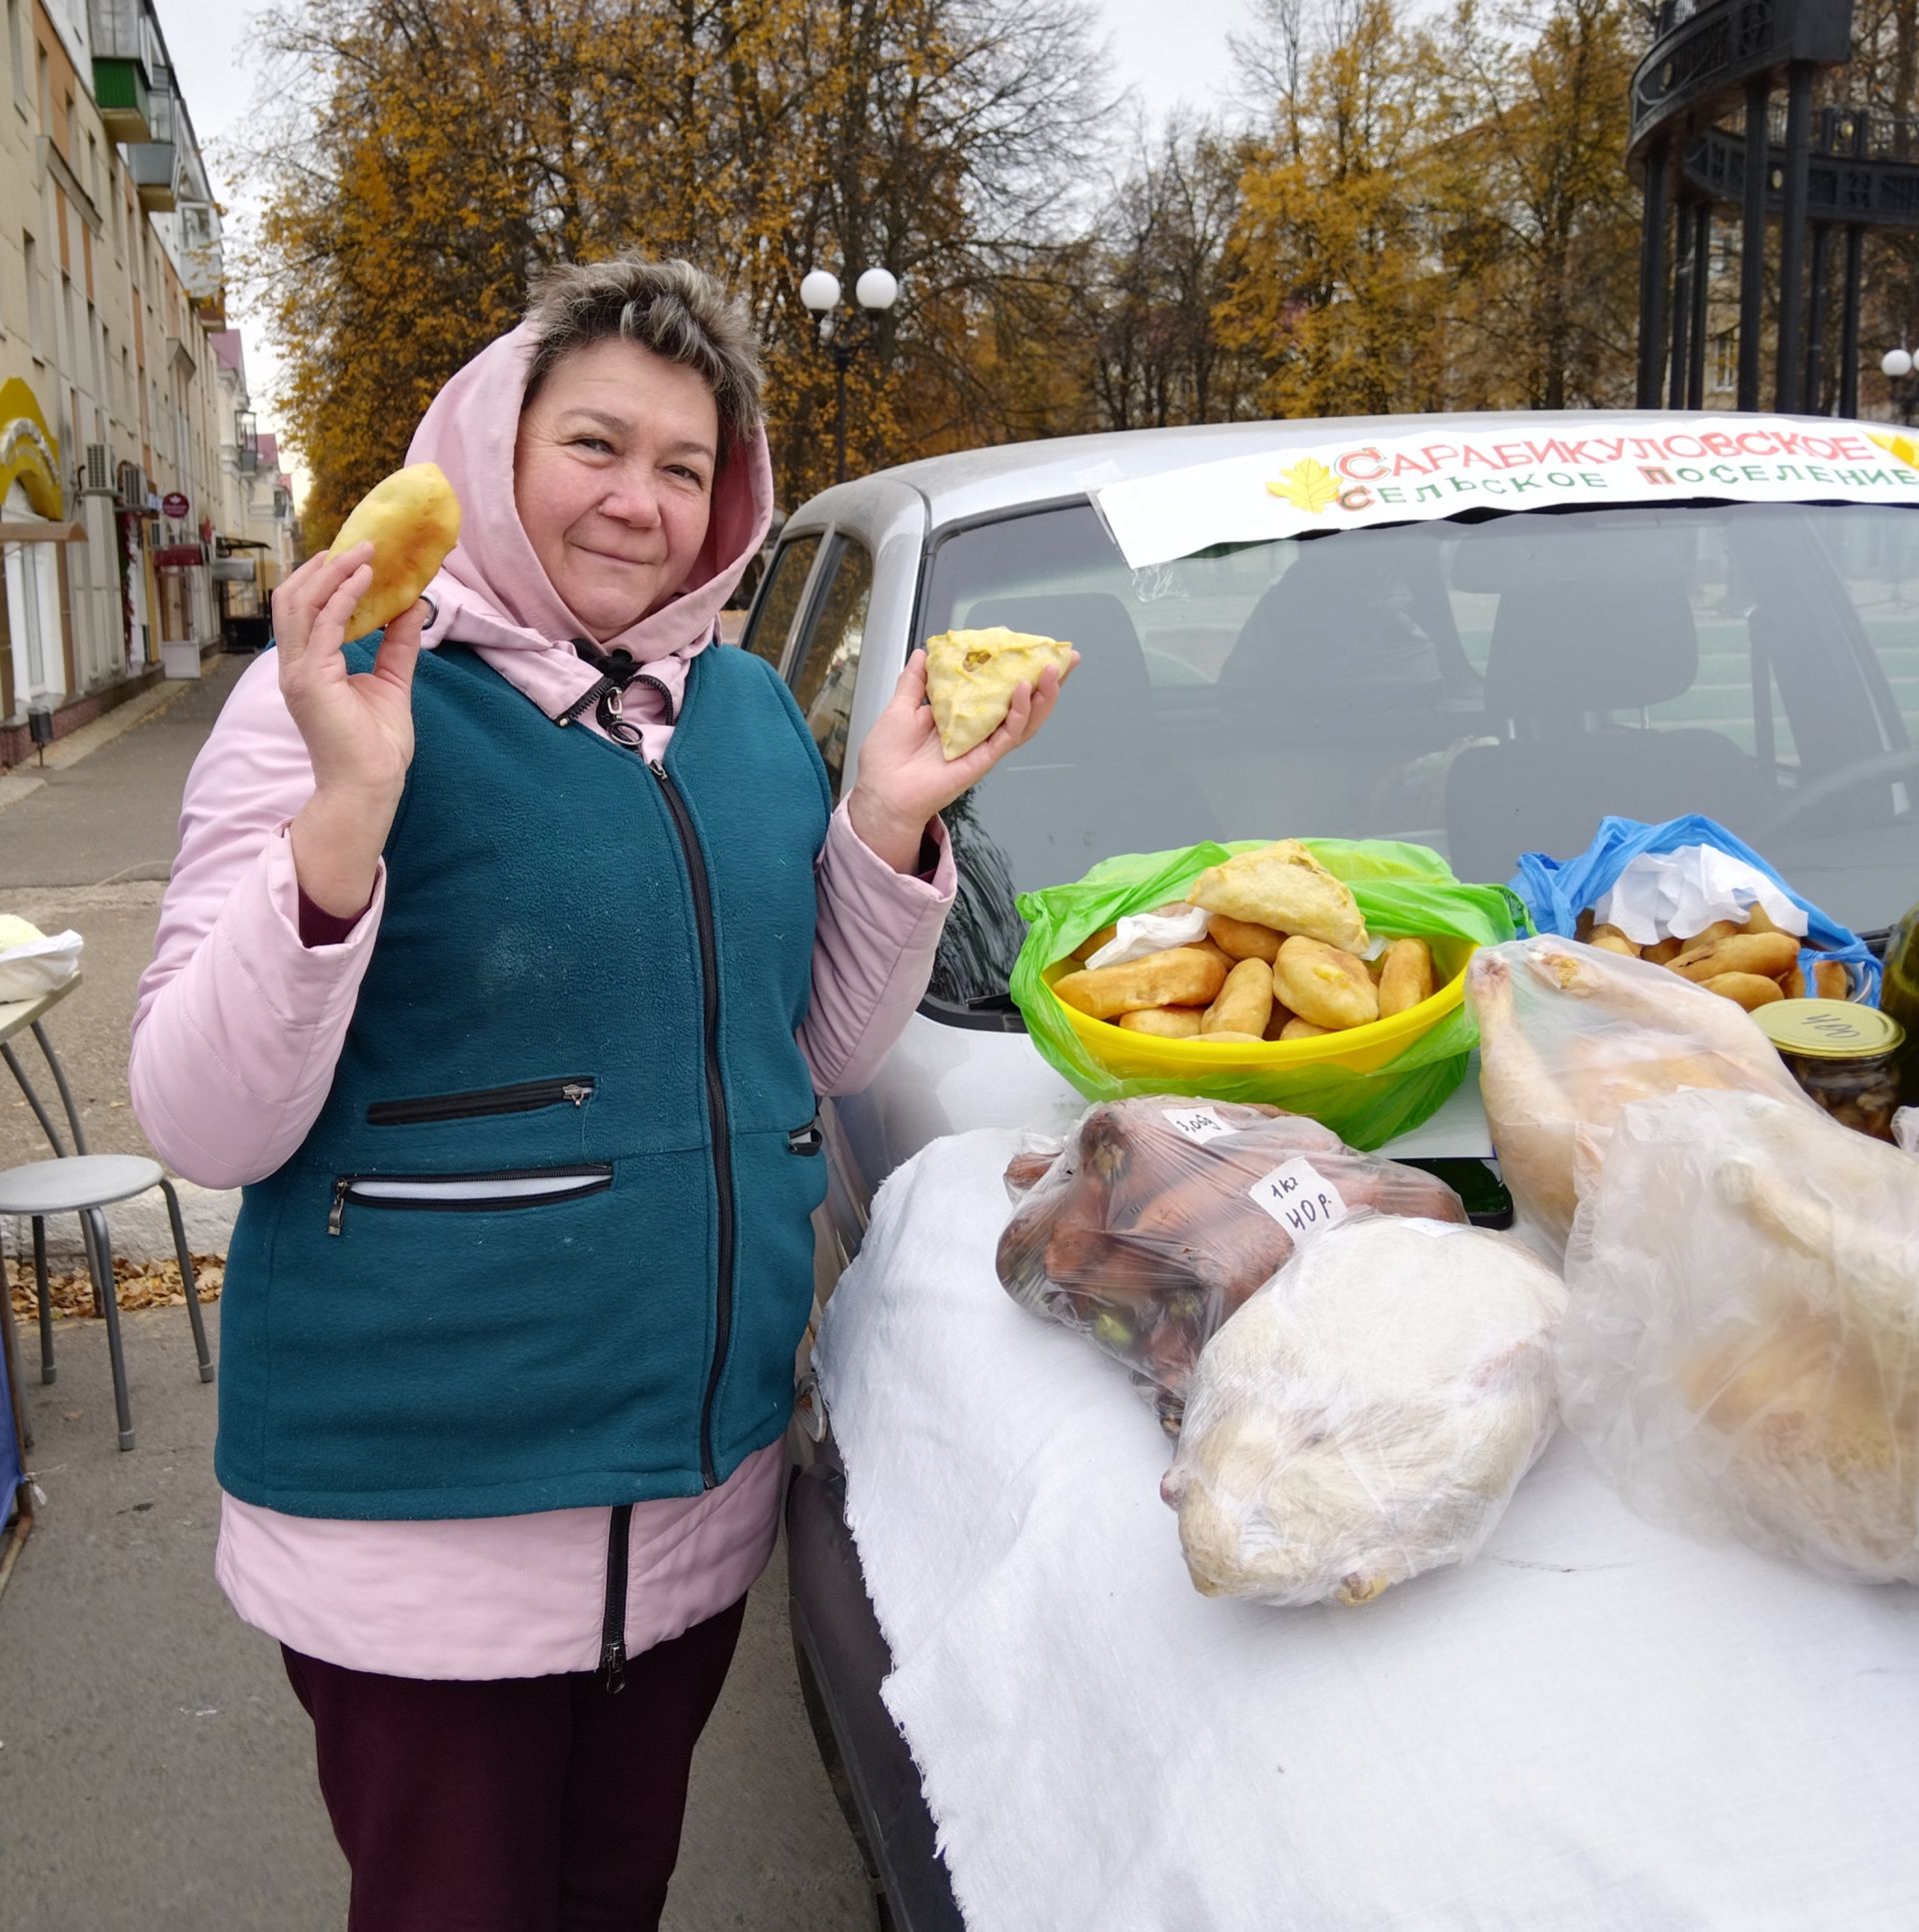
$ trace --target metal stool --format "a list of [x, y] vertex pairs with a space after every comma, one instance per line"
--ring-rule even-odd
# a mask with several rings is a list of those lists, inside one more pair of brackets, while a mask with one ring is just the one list
[[56, 1213], [75, 1213], [79, 1219], [97, 1306], [106, 1320], [121, 1450], [134, 1447], [109, 1233], [103, 1207], [158, 1186], [165, 1195], [192, 1326], [202, 1383], [214, 1377], [189, 1249], [176, 1190], [157, 1161], [134, 1155], [74, 1155], [46, 1160], [0, 1172], [0, 1213], [30, 1216], [41, 1347], [41, 1378], [43, 1385], [55, 1381], [52, 1316], [48, 1279], [45, 1217]]

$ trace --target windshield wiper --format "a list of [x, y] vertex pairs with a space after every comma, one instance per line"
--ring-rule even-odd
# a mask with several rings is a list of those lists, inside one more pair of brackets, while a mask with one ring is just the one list
[[1009, 991], [999, 991], [969, 998], [963, 1003], [967, 1011], [1007, 1012], [1017, 1010], [1016, 1003]]

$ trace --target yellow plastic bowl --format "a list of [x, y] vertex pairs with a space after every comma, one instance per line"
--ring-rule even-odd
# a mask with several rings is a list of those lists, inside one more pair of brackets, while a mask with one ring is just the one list
[[[1428, 938], [1436, 971], [1450, 976], [1428, 999], [1401, 1013], [1364, 1026], [1290, 1042], [1223, 1041], [1209, 1045], [1201, 1038], [1178, 1039], [1133, 1032], [1056, 1001], [1080, 1041], [1098, 1062], [1119, 1077], [1166, 1081], [1172, 1089], [1191, 1076], [1243, 1068], [1278, 1072], [1331, 1064], [1356, 1072], [1373, 1072], [1395, 1058], [1463, 1002], [1466, 968], [1477, 946], [1455, 935]], [[1069, 959], [1053, 964], [1043, 974], [1048, 985], [1079, 966]]]

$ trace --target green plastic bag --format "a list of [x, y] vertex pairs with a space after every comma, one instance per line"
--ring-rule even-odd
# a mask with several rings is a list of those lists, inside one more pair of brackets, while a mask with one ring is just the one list
[[[1021, 895], [1016, 905], [1029, 930], [1011, 974], [1010, 991], [1042, 1056], [1090, 1100], [1105, 1101], [1175, 1090], [1211, 1099], [1272, 1104], [1318, 1119], [1357, 1149], [1374, 1149], [1430, 1117], [1463, 1079], [1478, 1033], [1463, 1002], [1385, 1065], [1367, 1073], [1323, 1062], [1294, 1068], [1223, 1067], [1178, 1081], [1120, 1075], [1092, 1057], [1043, 979], [1044, 970], [1105, 925], [1184, 896], [1201, 871], [1271, 842], [1247, 841], [1224, 845], [1206, 842], [1177, 851], [1119, 857], [1103, 862], [1077, 883]], [[1436, 852], [1400, 842], [1302, 841], [1322, 866], [1350, 888], [1370, 931], [1388, 937], [1453, 936], [1484, 947], [1527, 936], [1534, 930], [1522, 903], [1505, 887], [1462, 885]]]

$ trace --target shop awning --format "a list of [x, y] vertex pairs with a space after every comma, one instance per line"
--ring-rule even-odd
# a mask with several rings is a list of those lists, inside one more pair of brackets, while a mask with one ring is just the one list
[[0, 543], [71, 543], [88, 541], [84, 525], [78, 521], [66, 524], [49, 522], [0, 521]]

